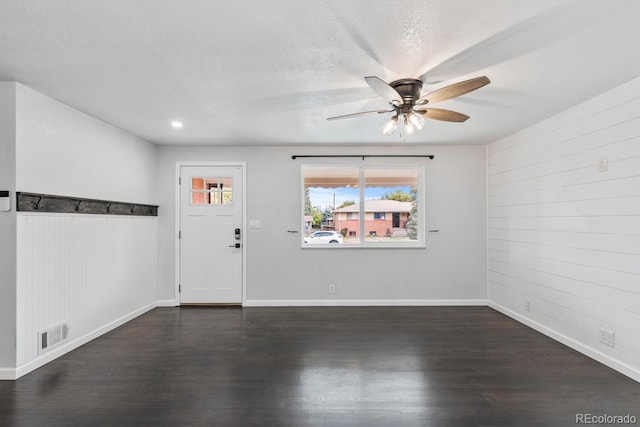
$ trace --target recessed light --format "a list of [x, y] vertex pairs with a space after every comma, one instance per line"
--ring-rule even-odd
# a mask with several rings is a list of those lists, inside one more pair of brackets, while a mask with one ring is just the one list
[[180, 121], [172, 121], [172, 123], [171, 124], [174, 129], [179, 129], [183, 128], [183, 123]]

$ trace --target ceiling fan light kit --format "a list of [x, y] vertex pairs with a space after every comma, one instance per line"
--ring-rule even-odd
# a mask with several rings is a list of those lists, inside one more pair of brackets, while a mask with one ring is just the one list
[[398, 125], [398, 115], [394, 115], [384, 123], [381, 129], [382, 134], [386, 135], [390, 135], [394, 133]]
[[449, 85], [427, 94], [421, 97], [420, 95], [423, 84], [421, 80], [409, 78], [396, 80], [388, 84], [377, 76], [369, 76], [364, 78], [369, 86], [381, 96], [386, 99], [392, 110], [376, 110], [331, 117], [326, 120], [333, 120], [353, 117], [375, 113], [380, 114], [391, 112], [396, 113], [382, 125], [381, 132], [385, 135], [392, 135], [398, 127], [398, 122], [401, 115], [405, 135], [413, 135], [423, 127], [426, 118], [443, 121], [456, 122], [464, 122], [470, 117], [454, 111], [435, 108], [427, 108], [427, 105], [457, 97], [480, 88], [490, 83], [489, 79], [485, 76], [475, 78]]
[[410, 113], [406, 115], [405, 116], [405, 120], [409, 122], [412, 126], [416, 128], [416, 130], [421, 130], [424, 125], [425, 121], [424, 117], [420, 114], [413, 112]]

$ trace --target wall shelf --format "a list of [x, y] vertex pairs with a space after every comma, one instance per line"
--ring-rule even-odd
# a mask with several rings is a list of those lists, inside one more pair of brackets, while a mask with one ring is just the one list
[[143, 216], [158, 216], [158, 206], [125, 202], [93, 199], [65, 196], [34, 193], [16, 192], [16, 201], [17, 211], [22, 212], [70, 213], [85, 214], [118, 215]]

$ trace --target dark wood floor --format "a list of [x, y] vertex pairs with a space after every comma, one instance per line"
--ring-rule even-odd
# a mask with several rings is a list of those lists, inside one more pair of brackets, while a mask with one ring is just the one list
[[252, 426], [572, 426], [578, 413], [640, 416], [640, 384], [486, 307], [318, 307], [310, 308], [159, 308], [15, 381], [0, 381], [0, 424], [24, 426]]

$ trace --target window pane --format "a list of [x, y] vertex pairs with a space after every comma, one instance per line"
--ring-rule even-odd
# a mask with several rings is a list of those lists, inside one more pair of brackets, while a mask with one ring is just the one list
[[205, 179], [206, 183], [206, 188], [209, 190], [213, 189], [218, 188], [218, 178], [207, 178]]
[[219, 178], [219, 187], [221, 191], [226, 191], [231, 192], [232, 190], [232, 179], [231, 177], [227, 178], [222, 177], [224, 178]]
[[218, 192], [214, 190], [210, 190], [210, 192], [206, 194], [208, 198], [207, 201], [208, 204], [216, 205], [220, 204], [219, 195], [219, 193]]
[[191, 204], [194, 205], [202, 205], [205, 203], [204, 194], [206, 193], [200, 192], [191, 192]]
[[[304, 180], [304, 202], [303, 235], [305, 244], [355, 244], [359, 243], [359, 221], [352, 217], [347, 220], [347, 215], [358, 212], [360, 168], [351, 166], [305, 166], [303, 170]], [[327, 231], [320, 236], [312, 234], [318, 231]]]
[[[416, 196], [418, 183], [418, 172], [416, 167], [388, 167], [384, 168], [364, 168], [364, 175], [365, 186], [364, 191], [365, 204], [364, 215], [364, 242], [389, 243], [398, 243], [417, 239], [417, 229], [414, 234], [410, 228], [414, 226], [418, 217]], [[413, 224], [408, 221], [413, 217]]]
[[202, 178], [192, 178], [191, 181], [191, 188], [194, 190], [203, 190], [204, 188], [204, 179]]
[[225, 205], [231, 205], [233, 201], [232, 194], [232, 192], [227, 191], [223, 191], [222, 194], [222, 204]]

